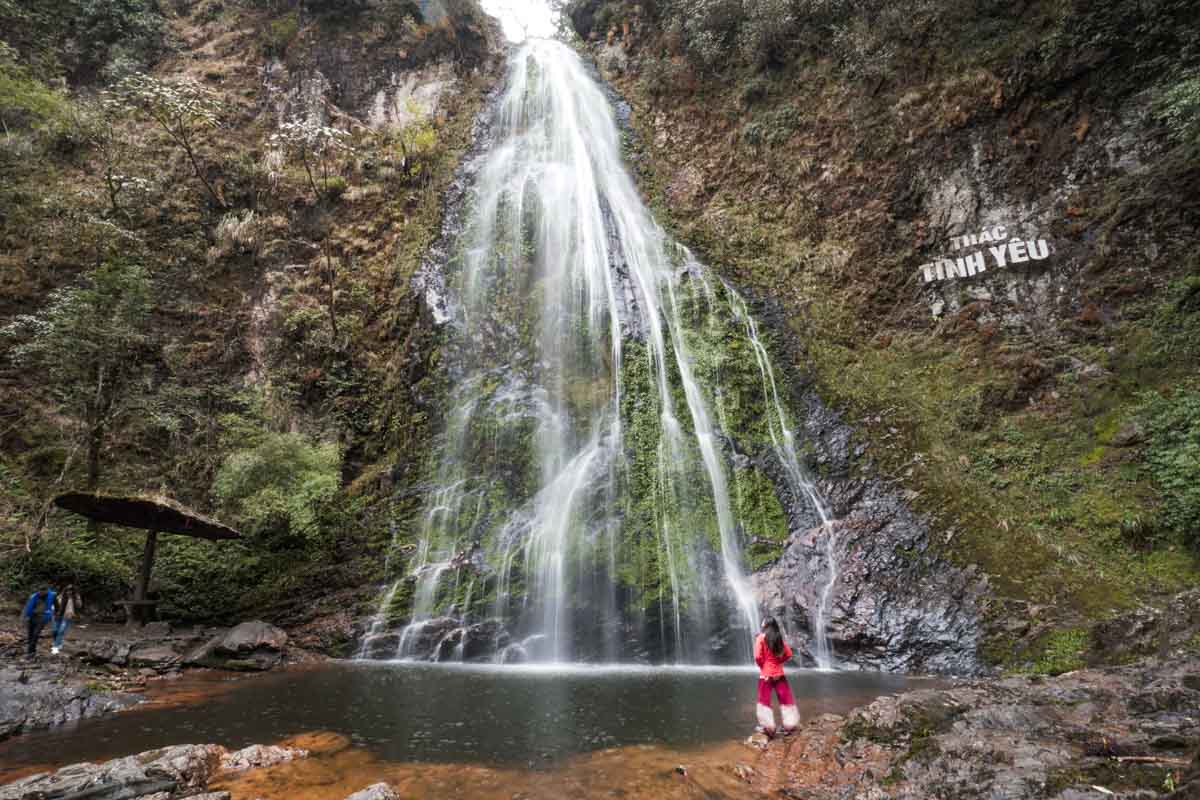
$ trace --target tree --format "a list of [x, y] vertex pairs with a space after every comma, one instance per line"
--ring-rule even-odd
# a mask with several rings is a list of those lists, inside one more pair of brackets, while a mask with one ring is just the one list
[[120, 125], [128, 115], [128, 109], [121, 97], [106, 91], [94, 102], [77, 103], [74, 124], [79, 136], [94, 148], [112, 217], [131, 217], [123, 202], [131, 198], [144, 197], [151, 189], [151, 183], [147, 179], [129, 174], [130, 169], [138, 160], [138, 140]]
[[190, 78], [162, 80], [143, 73], [136, 73], [124, 79], [117, 87], [116, 96], [120, 97], [127, 108], [143, 113], [153, 120], [186, 155], [197, 177], [214, 203], [223, 209], [227, 204], [206, 176], [199, 162], [196, 151], [204, 132], [218, 127], [224, 104], [218, 94]]
[[70, 438], [87, 448], [87, 488], [92, 491], [99, 485], [102, 453], [106, 438], [119, 421], [141, 406], [145, 394], [135, 387], [145, 375], [152, 342], [146, 328], [151, 307], [151, 282], [142, 266], [124, 261], [112, 261], [102, 264], [79, 285], [58, 290], [39, 314], [18, 316], [0, 332], [0, 337], [16, 342], [9, 355], [16, 366], [36, 371], [69, 419]]
[[[319, 200], [329, 188], [330, 165], [337, 156], [353, 153], [353, 148], [349, 141], [350, 132], [313, 121], [298, 119], [280, 124], [278, 131], [270, 137], [270, 144], [281, 150], [290, 158], [298, 162], [303, 166], [314, 195], [314, 200]], [[322, 189], [318, 188], [314, 175], [314, 169], [319, 169], [322, 177]]]

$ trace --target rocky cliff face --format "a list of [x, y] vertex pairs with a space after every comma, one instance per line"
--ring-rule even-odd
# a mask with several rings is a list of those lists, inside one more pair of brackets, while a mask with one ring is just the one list
[[827, 408], [810, 388], [800, 402], [805, 418], [804, 435], [811, 445], [810, 468], [824, 477], [816, 482], [817, 490], [828, 500], [835, 521], [826, 529], [803, 498], [786, 498], [791, 532], [779, 558], [753, 576], [755, 591], [766, 611], [784, 621], [791, 635], [807, 643], [804, 648], [812, 658], [814, 617], [824, 604], [828, 632], [837, 662], [869, 669], [918, 673], [974, 674], [980, 670], [981, 617], [987, 602], [988, 582], [973, 568], [961, 569], [947, 562], [932, 549], [930, 522], [911, 509], [906, 491], [873, 474], [869, 466], [853, 475], [851, 467], [862, 450], [856, 452], [850, 427]]
[[[770, 325], [788, 345], [799, 408], [808, 409], [819, 483], [838, 508], [840, 578], [833, 593], [832, 630], [839, 653], [865, 664], [937, 664], [932, 654], [885, 642], [946, 641], [946, 664], [977, 647], [986, 662], [1035, 667], [1064, 641], [1083, 641], [1089, 623], [1141, 603], [1156, 605], [1197, 578], [1186, 526], [1173, 526], [1176, 495], [1157, 458], [1170, 460], [1146, 432], [1157, 415], [1190, 402], [1195, 386], [1178, 357], [1193, 358], [1197, 316], [1188, 310], [1194, 260], [1187, 242], [1200, 224], [1188, 196], [1200, 175], [1194, 142], [1168, 110], [1195, 68], [1197, 28], [1180, 3], [1106, 5], [1028, 3], [1013, 17], [987, 4], [924, 3], [901, 24], [887, 3], [847, 7], [788, 2], [713, 7], [689, 16], [683, 4], [578, 0], [570, 16], [601, 72], [630, 107], [630, 159], [645, 192], [678, 236], [731, 281], [778, 307]], [[803, 631], [828, 565], [813, 520], [789, 506], [792, 531], [783, 555], [755, 577], [759, 592]], [[1160, 59], [1147, 54], [1157, 41], [1177, 56]]]
[[[166, 543], [155, 578], [162, 613], [173, 617], [229, 621], [252, 609], [294, 626], [309, 625], [324, 647], [346, 646], [352, 612], [382, 568], [375, 531], [406, 524], [406, 503], [392, 501], [395, 485], [412, 486], [430, 436], [439, 387], [430, 376], [437, 345], [429, 316], [407, 285], [441, 224], [442, 195], [469, 140], [471, 122], [498, 63], [499, 31], [473, 2], [445, 2], [427, 19], [416, 4], [403, 2], [235, 4], [212, 2], [101, 4], [79, 12], [72, 1], [40, 0], [0, 6], [0, 73], [21, 90], [0, 96], [0, 115], [11, 132], [1, 153], [0, 235], [6, 243], [0, 305], [5, 333], [4, 386], [17, 424], [2, 435], [0, 457], [9, 480], [0, 496], [5, 585], [17, 588], [74, 577], [98, 614], [128, 591], [121, 536], [85, 543], [72, 536], [74, 521], [45, 513], [47, 499], [67, 486], [163, 491], [253, 533], [215, 559], [205, 545]], [[89, 292], [113, 272], [135, 282], [146, 303], [109, 342], [137, 342], [122, 357], [106, 354], [123, 374], [97, 370], [120, 401], [107, 411], [85, 408], [87, 370], [64, 376], [55, 357], [26, 362], [9, 356], [38, 336], [20, 320], [48, 320], [61, 293]], [[221, 495], [215, 477], [234, 455], [285, 444], [264, 460], [282, 467], [246, 495], [294, 496], [296, 476], [322, 471], [320, 494], [294, 506], [306, 521]], [[131, 72], [168, 93], [179, 87], [204, 98], [212, 113], [190, 130], [191, 154], [124, 92]], [[102, 308], [63, 339], [98, 341], [108, 333], [85, 325], [113, 316]], [[154, 43], [132, 57], [132, 28], [154, 34]], [[79, 26], [103, 21], [103, 41], [80, 38]], [[76, 51], [107, 62], [98, 69], [73, 68]]]

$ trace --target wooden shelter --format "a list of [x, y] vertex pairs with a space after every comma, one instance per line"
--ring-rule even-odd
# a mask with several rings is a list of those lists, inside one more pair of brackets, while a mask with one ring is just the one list
[[54, 504], [60, 508], [80, 515], [91, 520], [147, 531], [138, 581], [133, 599], [121, 603], [126, 607], [128, 623], [143, 623], [149, 619], [154, 604], [147, 597], [156, 551], [158, 533], [171, 533], [216, 541], [240, 539], [242, 535], [238, 531], [206, 517], [168, 498], [161, 496], [139, 496], [125, 497], [83, 492], [68, 492], [54, 498]]

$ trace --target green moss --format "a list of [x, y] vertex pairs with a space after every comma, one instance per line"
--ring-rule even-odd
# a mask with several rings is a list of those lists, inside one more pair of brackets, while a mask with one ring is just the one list
[[1055, 631], [1042, 638], [1034, 647], [1034, 662], [1022, 671], [1043, 675], [1057, 675], [1083, 668], [1086, 664], [1085, 656], [1089, 643], [1089, 637], [1085, 630], [1078, 628], [1068, 628]]
[[747, 555], [750, 570], [757, 570], [779, 557], [789, 533], [787, 516], [779, 500], [773, 483], [758, 469], [745, 469], [734, 472], [734, 497], [737, 515], [744, 525], [745, 538], [748, 542]]

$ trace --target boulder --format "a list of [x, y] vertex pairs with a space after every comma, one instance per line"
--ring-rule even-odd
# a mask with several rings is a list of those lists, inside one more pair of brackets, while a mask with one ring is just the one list
[[224, 634], [220, 634], [184, 656], [184, 664], [239, 670], [267, 670], [281, 664], [289, 636], [283, 630], [262, 621], [243, 622]]
[[119, 666], [126, 665], [133, 646], [130, 642], [115, 638], [100, 638], [91, 640], [73, 642], [68, 646], [76, 656], [87, 662], [97, 664], [113, 664]]
[[55, 772], [31, 776], [0, 788], [0, 800], [48, 800], [52, 798], [86, 798], [90, 800], [129, 800], [153, 796], [163, 793], [175, 794], [204, 788], [219, 766], [224, 749], [216, 745], [178, 745], [96, 764], [85, 763], [68, 766]]
[[180, 655], [174, 648], [168, 645], [151, 645], [136, 646], [129, 654], [127, 662], [130, 667], [148, 667], [159, 671], [167, 669], [179, 661]]
[[380, 782], [367, 787], [348, 796], [345, 800], [400, 800], [400, 796], [389, 784]]
[[365, 657], [375, 659], [387, 659], [395, 657], [401, 637], [398, 632], [386, 632], [365, 637], [361, 645], [362, 652]]
[[509, 643], [510, 637], [501, 620], [497, 619], [491, 619], [469, 626], [464, 633], [462, 656], [465, 661], [473, 661], [492, 660], [497, 652]]

